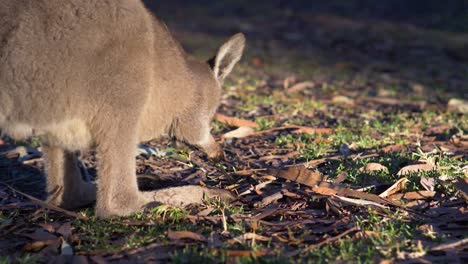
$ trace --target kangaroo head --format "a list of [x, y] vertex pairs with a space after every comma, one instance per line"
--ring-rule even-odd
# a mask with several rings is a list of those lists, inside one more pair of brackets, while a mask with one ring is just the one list
[[232, 70], [241, 57], [245, 46], [245, 38], [242, 33], [238, 33], [230, 38], [227, 42], [222, 45], [215, 56], [207, 62], [189, 59], [189, 64], [194, 76], [193, 82], [189, 84], [196, 93], [196, 99], [190, 98], [190, 110], [183, 112], [181, 116], [176, 117], [171, 127], [172, 129], [171, 134], [179, 141], [199, 146], [211, 157], [222, 157], [222, 151], [219, 145], [214, 140], [210, 132], [210, 123], [220, 103], [221, 91], [221, 87], [225, 79]]
[[245, 45], [245, 39], [244, 34], [238, 33], [233, 36], [226, 42], [220, 47], [216, 55], [207, 62], [210, 67], [211, 73], [212, 78], [214, 78], [214, 82], [210, 81], [211, 85], [216, 86], [209, 89], [212, 97], [217, 97], [210, 100], [214, 102], [208, 102], [210, 106], [209, 112], [214, 114], [219, 103], [219, 96], [221, 89], [222, 83], [223, 85], [225, 79], [231, 72], [236, 64], [238, 63], [242, 56]]

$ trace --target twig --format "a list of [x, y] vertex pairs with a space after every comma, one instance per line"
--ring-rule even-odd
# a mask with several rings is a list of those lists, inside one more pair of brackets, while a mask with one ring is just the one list
[[459, 241], [445, 243], [435, 247], [431, 248], [430, 251], [441, 251], [449, 249], [452, 249], [463, 245], [468, 244], [468, 238], [463, 238], [465, 239], [457, 240]]
[[85, 216], [64, 209], [54, 205], [50, 204], [47, 203], [41, 200], [22, 192], [5, 183], [1, 183], [3, 184], [13, 191], [27, 198], [33, 202], [44, 208], [63, 213], [66, 215], [77, 218], [81, 220], [87, 221], [89, 218]]

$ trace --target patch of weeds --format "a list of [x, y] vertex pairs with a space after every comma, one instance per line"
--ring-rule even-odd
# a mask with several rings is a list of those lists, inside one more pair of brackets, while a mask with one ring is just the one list
[[181, 250], [174, 253], [170, 254], [172, 263], [226, 263], [226, 255], [221, 251], [214, 250], [208, 249], [202, 246], [199, 248], [187, 246]]
[[327, 263], [331, 261], [350, 261], [360, 263], [372, 263], [382, 258], [393, 259], [397, 259], [399, 252], [417, 252], [423, 250], [419, 245], [413, 244], [412, 240], [416, 224], [406, 222], [404, 218], [404, 213], [397, 212], [389, 217], [383, 217], [371, 210], [369, 212], [363, 216], [356, 216], [355, 219], [357, 225], [365, 236], [364, 238], [355, 237], [346, 239], [340, 239], [337, 243], [314, 249], [308, 253], [307, 258], [314, 258], [314, 263]]
[[283, 147], [292, 148], [296, 151], [298, 151], [302, 154], [298, 158], [309, 160], [319, 158], [324, 156], [331, 151], [330, 144], [322, 140], [316, 140], [321, 138], [321, 136], [312, 134], [308, 134], [294, 135], [289, 134], [285, 135], [280, 135], [275, 141], [275, 143]]
[[[160, 205], [149, 210], [150, 213], [155, 217], [160, 218], [163, 222], [170, 221], [172, 222], [170, 223], [178, 223], [186, 219], [188, 212], [184, 209], [167, 205]], [[148, 217], [143, 213], [140, 214], [145, 218]]]
[[255, 122], [260, 126], [256, 129], [259, 130], [266, 130], [271, 128], [275, 126], [276, 123], [275, 120], [271, 120], [266, 118], [258, 117], [260, 118], [256, 118]]

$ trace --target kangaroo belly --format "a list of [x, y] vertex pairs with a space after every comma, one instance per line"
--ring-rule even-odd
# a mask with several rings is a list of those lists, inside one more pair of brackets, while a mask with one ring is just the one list
[[16, 139], [23, 139], [32, 136], [38, 136], [43, 144], [58, 146], [71, 150], [78, 150], [90, 147], [92, 144], [92, 139], [91, 134], [87, 126], [83, 121], [75, 119], [52, 123], [46, 126], [33, 126], [23, 123], [12, 123], [4, 125], [4, 132]]

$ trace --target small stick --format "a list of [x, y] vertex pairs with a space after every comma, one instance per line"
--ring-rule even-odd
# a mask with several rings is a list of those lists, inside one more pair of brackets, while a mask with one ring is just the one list
[[27, 198], [33, 202], [44, 208], [63, 213], [66, 215], [80, 219], [85, 221], [89, 220], [89, 218], [85, 216], [64, 209], [54, 205], [50, 204], [47, 203], [41, 200], [22, 192], [5, 183], [2, 183], [6, 186], [13, 191]]
[[430, 251], [441, 251], [449, 249], [452, 249], [463, 245], [468, 244], [468, 238], [464, 238], [466, 239], [457, 240], [459, 241], [445, 243], [435, 247], [431, 248]]

